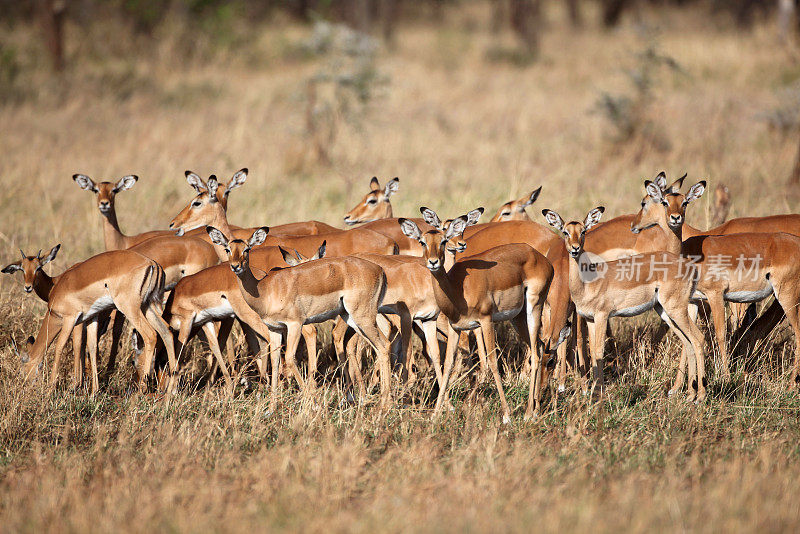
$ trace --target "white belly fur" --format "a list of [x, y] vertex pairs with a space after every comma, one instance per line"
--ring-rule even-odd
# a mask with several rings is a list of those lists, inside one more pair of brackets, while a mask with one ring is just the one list
[[114, 308], [115, 306], [112, 297], [107, 295], [99, 298], [92, 304], [87, 312], [82, 314], [78, 322], [84, 322], [92, 319], [100, 313]]

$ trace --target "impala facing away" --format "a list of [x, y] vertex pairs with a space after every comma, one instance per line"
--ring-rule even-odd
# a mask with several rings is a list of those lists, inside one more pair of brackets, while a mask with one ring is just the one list
[[[441, 384], [435, 410], [439, 412], [448, 400], [448, 387], [458, 341], [458, 332], [480, 328], [481, 335], [475, 335], [485, 354], [499, 394], [504, 422], [510, 422], [510, 410], [505, 396], [497, 362], [494, 322], [510, 320], [529, 347], [532, 369], [529, 398], [526, 419], [535, 416], [538, 410], [541, 370], [541, 347], [538, 341], [541, 324], [541, 313], [554, 271], [547, 259], [526, 244], [504, 245], [455, 263], [449, 271], [444, 270], [446, 243], [462, 233], [467, 226], [467, 216], [462, 216], [452, 221], [445, 234], [438, 230], [424, 232], [412, 221], [400, 218], [400, 225], [407, 236], [418, 241], [424, 247], [426, 264], [430, 272], [430, 284], [438, 306], [448, 321], [448, 338]], [[431, 210], [420, 208], [429, 220], [439, 219]]]
[[164, 288], [164, 272], [157, 263], [135, 252], [123, 250], [106, 252], [97, 255], [73, 266], [62, 274], [50, 292], [47, 311], [36, 339], [28, 338], [28, 352], [21, 355], [24, 366], [24, 373], [27, 378], [38, 370], [51, 343], [56, 339], [56, 346], [52, 373], [50, 377], [51, 388], [55, 386], [58, 375], [59, 362], [68, 338], [77, 324], [86, 324], [88, 350], [92, 368], [92, 393], [99, 389], [97, 366], [97, 336], [99, 320], [103, 313], [115, 308], [124, 314], [143, 338], [145, 347], [145, 357], [141, 360], [139, 370], [139, 387], [143, 389], [153, 361], [157, 336], [161, 338], [167, 348], [171, 377], [168, 391], [172, 391], [177, 370], [172, 335], [168, 326], [161, 317]]
[[[632, 317], [654, 308], [684, 344], [684, 349], [690, 356], [690, 371], [693, 385], [697, 383], [697, 389], [690, 392], [689, 400], [705, 399], [705, 386], [703, 382], [703, 337], [695, 323], [689, 317], [688, 308], [697, 278], [696, 269], [677, 255], [666, 252], [660, 252], [637, 255], [627, 259], [598, 263], [598, 259], [584, 254], [584, 246], [587, 230], [598, 223], [605, 208], [599, 207], [589, 212], [583, 223], [575, 221], [567, 223], [556, 212], [546, 209], [542, 212], [549, 224], [563, 235], [566, 249], [571, 257], [569, 275], [570, 293], [578, 314], [593, 323], [590, 332], [590, 347], [593, 377], [601, 392], [604, 387], [603, 371], [605, 338], [608, 319], [615, 316]], [[695, 368], [700, 378], [695, 380]]]
[[270, 410], [276, 409], [279, 378], [281, 332], [286, 331], [286, 366], [303, 390], [306, 386], [294, 360], [302, 325], [321, 322], [339, 316], [364, 337], [377, 353], [381, 383], [381, 405], [388, 408], [391, 398], [391, 379], [388, 341], [378, 328], [376, 322], [379, 307], [386, 289], [386, 278], [380, 267], [363, 259], [352, 257], [324, 259], [270, 272], [258, 280], [249, 266], [249, 256], [252, 248], [263, 243], [267, 236], [268, 228], [257, 229], [247, 242], [238, 239], [230, 240], [218, 229], [208, 226], [207, 231], [216, 245], [224, 249], [229, 258], [231, 270], [235, 273], [240, 292], [248, 306], [247, 310], [236, 310], [237, 316], [261, 336], [270, 341], [271, 359], [271, 387]]

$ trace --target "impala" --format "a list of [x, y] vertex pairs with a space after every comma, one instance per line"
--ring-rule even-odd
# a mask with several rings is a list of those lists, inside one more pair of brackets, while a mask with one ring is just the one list
[[[412, 329], [416, 326], [420, 337], [424, 344], [435, 372], [437, 382], [441, 384], [441, 369], [439, 347], [436, 337], [439, 308], [432, 292], [420, 291], [420, 287], [427, 287], [430, 274], [422, 257], [403, 255], [386, 255], [370, 253], [360, 253], [355, 255], [380, 266], [385, 272], [387, 279], [387, 290], [380, 309], [381, 314], [390, 314], [398, 316], [402, 359], [409, 381], [414, 382], [414, 360], [410, 345]], [[339, 323], [334, 330], [334, 345], [341, 360], [345, 351], [344, 347], [346, 328], [345, 323]], [[358, 365], [348, 350], [348, 358], [354, 368], [351, 373], [355, 378], [360, 390], [364, 391], [363, 380]], [[467, 225], [476, 224], [483, 212], [483, 207], [470, 212], [466, 215]], [[432, 211], [428, 209], [424, 217], [431, 225], [442, 224]], [[482, 370], [485, 370], [485, 356], [481, 353]], [[463, 241], [458, 241], [455, 246], [463, 245]], [[454, 251], [446, 259], [453, 258]]]
[[[393, 254], [397, 246], [392, 240], [378, 233], [360, 229], [356, 229], [348, 232], [339, 232], [325, 235], [282, 237], [265, 236], [266, 245], [277, 245], [300, 251], [303, 255], [311, 256], [318, 250], [323, 240], [327, 242], [326, 251], [327, 256], [344, 256], [357, 252], [373, 252], [387, 254]], [[226, 212], [217, 197], [218, 181], [212, 176], [207, 183], [208, 189], [200, 192], [194, 198], [171, 222], [169, 227], [180, 234], [199, 227], [213, 226], [221, 230], [224, 235], [239, 239], [242, 233], [232, 230], [228, 222]], [[227, 260], [226, 254], [218, 248], [217, 253], [222, 262]], [[249, 232], [248, 238], [254, 232], [243, 230]]]
[[[567, 223], [556, 212], [546, 209], [542, 211], [548, 223], [563, 235], [565, 246], [570, 256], [569, 279], [570, 294], [579, 315], [592, 323], [590, 334], [591, 343], [592, 375], [601, 393], [604, 387], [603, 369], [605, 339], [608, 319], [615, 316], [632, 317], [654, 308], [678, 336], [690, 358], [691, 375], [694, 380], [694, 368], [698, 371], [697, 390], [689, 393], [690, 400], [705, 398], [705, 387], [703, 381], [703, 338], [695, 323], [689, 317], [688, 308], [697, 278], [696, 269], [678, 255], [667, 252], [659, 252], [636, 255], [630, 258], [602, 263], [597, 256], [584, 255], [584, 244], [588, 230], [599, 222], [605, 208], [599, 206], [588, 213], [583, 223], [575, 221]], [[634, 264], [639, 267], [632, 271]]]
[[50, 379], [52, 389], [56, 384], [60, 358], [67, 341], [76, 325], [86, 324], [87, 344], [92, 370], [92, 393], [99, 389], [97, 366], [97, 340], [98, 322], [103, 313], [115, 308], [125, 315], [144, 340], [145, 354], [139, 367], [139, 387], [143, 389], [152, 364], [157, 337], [161, 338], [167, 349], [171, 373], [169, 391], [172, 389], [177, 370], [172, 335], [168, 326], [161, 317], [164, 288], [164, 272], [157, 263], [135, 252], [125, 250], [104, 252], [75, 265], [60, 275], [59, 279], [50, 292], [47, 311], [37, 337], [28, 339], [28, 351], [21, 355], [24, 366], [24, 373], [27, 378], [39, 368], [51, 343], [56, 339], [53, 369]]
[[504, 204], [489, 222], [497, 222], [517, 220], [531, 220], [526, 211], [526, 208], [534, 203], [542, 190], [541, 186], [529, 194], [515, 200], [510, 201]]
[[[51, 249], [47, 256], [42, 256], [41, 250], [34, 256], [28, 256], [20, 249], [22, 259], [4, 267], [1, 272], [7, 274], [12, 274], [19, 271], [23, 273], [23, 288], [26, 293], [35, 293], [45, 304], [49, 301], [50, 293], [60, 276], [51, 277], [44, 271], [43, 267], [55, 259], [61, 245], [59, 244]], [[83, 362], [83, 327], [73, 329], [72, 336], [74, 359], [74, 372], [72, 385], [73, 389], [81, 385], [84, 373]]]
[[296, 365], [295, 356], [302, 325], [322, 322], [336, 316], [340, 317], [361, 334], [378, 354], [381, 384], [381, 406], [387, 408], [391, 399], [388, 342], [375, 323], [379, 307], [386, 289], [386, 278], [380, 267], [365, 260], [353, 257], [322, 259], [285, 269], [271, 271], [258, 280], [249, 266], [250, 249], [263, 243], [267, 235], [268, 228], [257, 229], [247, 242], [236, 239], [231, 241], [219, 230], [209, 226], [207, 230], [213, 242], [224, 249], [229, 258], [231, 270], [235, 273], [240, 292], [248, 306], [248, 310], [237, 311], [237, 315], [263, 338], [269, 339], [271, 355], [271, 411], [277, 407], [277, 398], [281, 332], [286, 331], [286, 365], [302, 389], [306, 387]]
[[[342, 230], [318, 221], [304, 221], [273, 226], [270, 231], [272, 235], [290, 236], [307, 235], [316, 235], [342, 232]], [[217, 185], [221, 185], [214, 174], [209, 179], [213, 178], [217, 183], [215, 196], [224, 210], [227, 211], [228, 203], [228, 196], [231, 190], [244, 184], [248, 176], [248, 168], [242, 168], [231, 177], [224, 190]], [[195, 190], [198, 194], [208, 191], [208, 183], [202, 180], [197, 174], [187, 169], [185, 174], [187, 181]], [[242, 228], [231, 225], [231, 229], [238, 235], [250, 236], [256, 228]], [[208, 240], [208, 235], [203, 227], [199, 227], [191, 231], [188, 235]]]
[[[448, 339], [441, 384], [435, 410], [439, 412], [447, 399], [450, 374], [453, 366], [459, 332], [480, 327], [481, 334], [478, 340], [485, 354], [499, 394], [504, 422], [510, 421], [510, 411], [506, 400], [498, 367], [493, 322], [511, 320], [529, 347], [532, 369], [527, 418], [534, 416], [538, 409], [538, 399], [541, 353], [538, 341], [541, 324], [541, 313], [554, 271], [547, 259], [526, 244], [505, 245], [455, 263], [449, 271], [444, 270], [445, 252], [448, 241], [461, 234], [467, 226], [467, 216], [461, 216], [453, 221], [445, 233], [437, 229], [423, 233], [417, 224], [410, 220], [400, 219], [400, 225], [407, 236], [418, 241], [424, 248], [426, 265], [430, 272], [430, 284], [438, 306], [448, 321]], [[432, 220], [436, 215], [426, 208], [421, 208], [422, 213]]]
[[[227, 385], [231, 385], [229, 372], [219, 348], [224, 345], [238, 310], [246, 309], [247, 305], [240, 293], [235, 276], [226, 262], [181, 279], [175, 287], [167, 300], [164, 317], [177, 334], [178, 347], [184, 347], [197, 331], [202, 328], [212, 353], [221, 368]], [[323, 245], [315, 255], [307, 259], [298, 254], [296, 259], [277, 247], [262, 247], [251, 251], [249, 259], [251, 268], [264, 274], [287, 264], [293, 265], [320, 258], [325, 252]], [[310, 326], [303, 326], [302, 334], [306, 342], [309, 360], [308, 369], [308, 380], [312, 381], [317, 367], [316, 330]], [[260, 351], [258, 339], [252, 329], [241, 322], [252, 355], [258, 355]], [[256, 360], [263, 378], [267, 371], [266, 361]], [[227, 364], [232, 365], [233, 361], [229, 356]]]
[[[729, 359], [726, 339], [727, 327], [724, 305], [725, 301], [747, 303], [760, 301], [772, 294], [783, 309], [793, 329], [797, 343], [800, 338], [798, 310], [800, 301], [800, 237], [784, 233], [744, 233], [713, 236], [695, 236], [682, 241], [681, 226], [670, 225], [670, 221], [683, 220], [673, 216], [670, 206], [680, 206], [684, 210], [691, 200], [700, 196], [705, 186], [704, 182], [696, 183], [685, 197], [679, 194], [665, 196], [655, 184], [645, 182], [649, 200], [645, 202], [632, 224], [633, 231], [657, 224], [669, 237], [665, 250], [698, 260], [701, 274], [697, 283], [697, 292], [707, 300], [712, 314], [720, 354], [723, 378], [730, 378]], [[796, 348], [793, 382], [797, 382], [800, 371], [800, 349]], [[673, 391], [679, 391], [683, 382], [683, 358]]]

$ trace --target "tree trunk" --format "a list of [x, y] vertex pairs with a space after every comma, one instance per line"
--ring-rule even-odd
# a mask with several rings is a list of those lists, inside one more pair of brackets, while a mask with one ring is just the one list
[[603, 0], [602, 17], [603, 25], [607, 28], [615, 27], [619, 22], [625, 9], [628, 8], [629, 0]]
[[567, 6], [569, 18], [571, 24], [573, 28], [579, 28], [583, 26], [583, 22], [582, 16], [580, 8], [580, 0], [567, 0]]
[[514, 30], [526, 48], [528, 53], [535, 56], [538, 52], [538, 31], [540, 12], [540, 0], [511, 0], [511, 25]]
[[797, 155], [795, 159], [795, 164], [791, 175], [789, 180], [789, 184], [794, 186], [800, 185], [800, 147], [799, 145]]
[[789, 40], [791, 34], [796, 26], [795, 21], [795, 17], [796, 9], [795, 0], [778, 0], [778, 19], [779, 37], [784, 41]]
[[401, 0], [379, 0], [380, 4], [379, 5], [380, 17], [382, 21], [382, 30], [383, 38], [387, 45], [391, 47], [394, 43], [394, 38], [395, 24], [400, 14], [399, 4]]
[[63, 25], [66, 12], [66, 2], [63, 0], [40, 0], [40, 9], [43, 28], [47, 47], [51, 57], [53, 68], [56, 72], [61, 72], [64, 68], [64, 42]]

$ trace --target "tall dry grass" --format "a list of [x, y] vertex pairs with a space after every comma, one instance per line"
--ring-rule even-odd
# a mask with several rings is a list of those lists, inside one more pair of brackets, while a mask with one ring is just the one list
[[[392, 198], [396, 215], [413, 214], [423, 204], [449, 216], [481, 204], [490, 208], [543, 184], [543, 191], [531, 215], [548, 206], [574, 218], [601, 203], [612, 216], [638, 207], [641, 181], [660, 170], [728, 185], [733, 193], [732, 217], [797, 211], [798, 193], [784, 186], [797, 147], [794, 139], [771, 132], [759, 115], [779, 105], [779, 94], [800, 80], [800, 69], [767, 25], [743, 34], [679, 12], [643, 13], [645, 27], [629, 25], [609, 34], [590, 27], [577, 33], [562, 26], [553, 12], [540, 61], [524, 68], [488, 61], [485, 52], [499, 40], [480, 25], [486, 6], [468, 6], [439, 27], [412, 25], [398, 32], [396, 50], [379, 54], [376, 67], [390, 79], [356, 125], [342, 124], [327, 167], [305, 154], [305, 82], [321, 61], [296, 52], [307, 28], [282, 25], [261, 27], [245, 48], [185, 61], [175, 36], [165, 35], [143, 55], [112, 26], [95, 25], [87, 34], [69, 26], [71, 70], [59, 81], [33, 66], [24, 99], [0, 107], [0, 212], [4, 216], [0, 237], [8, 261], [14, 261], [18, 245], [29, 251], [64, 243], [52, 272], [102, 250], [100, 220], [92, 199], [69, 179], [76, 171], [104, 180], [135, 172], [142, 177], [134, 189], [117, 197], [120, 223], [128, 233], [164, 226], [190, 196], [182, 171], [228, 175], [243, 165], [252, 169], [246, 186], [232, 194], [229, 212], [234, 223], [253, 225], [316, 218], [337, 225], [373, 176], [402, 178], [400, 191]], [[535, 423], [501, 425], [492, 387], [471, 394], [467, 380], [456, 385], [456, 411], [432, 422], [426, 402], [401, 403], [389, 413], [338, 405], [342, 395], [333, 382], [311, 401], [287, 390], [277, 414], [266, 415], [268, 392], [262, 385], [229, 399], [217, 389], [184, 392], [168, 404], [155, 397], [127, 395], [131, 367], [123, 364], [105, 392], [94, 398], [22, 384], [9, 342], [34, 334], [45, 307], [20, 291], [18, 282], [3, 276], [0, 287], [0, 524], [5, 531], [286, 530], [560, 530], [646, 531], [795, 530], [800, 520], [796, 491], [799, 468], [798, 396], [784, 388], [794, 346], [783, 328], [738, 364], [732, 385], [720, 385], [712, 369], [710, 399], [700, 407], [665, 398], [680, 349], [671, 336], [653, 346], [654, 320], [643, 318], [616, 323], [617, 353], [608, 401], [593, 407], [572, 390], [550, 400], [545, 415]], [[605, 118], [591, 111], [600, 91], [627, 92], [625, 69], [653, 41], [689, 74], [662, 77], [648, 113], [669, 147], [644, 143], [612, 144]], [[36, 56], [36, 34], [29, 28], [15, 28], [4, 38]], [[524, 405], [528, 387], [510, 370], [505, 377], [512, 406]], [[689, 223], [705, 227], [707, 202], [690, 207]], [[429, 378], [414, 391], [417, 400], [430, 392]], [[105, 53], [98, 40], [110, 36], [119, 40]]]

